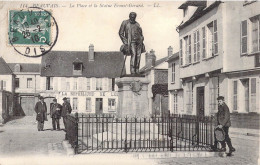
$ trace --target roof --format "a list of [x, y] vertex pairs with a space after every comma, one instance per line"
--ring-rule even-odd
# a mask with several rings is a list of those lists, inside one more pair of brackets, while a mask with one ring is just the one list
[[207, 1], [205, 0], [203, 1], [187, 1], [182, 4], [178, 9], [184, 9], [188, 7], [189, 6], [200, 6], [204, 7], [202, 6], [206, 7], [207, 3]]
[[40, 70], [40, 64], [26, 63], [8, 63], [9, 66], [12, 71], [15, 72], [15, 65], [18, 64], [20, 65], [20, 72], [38, 72], [39, 74]]
[[168, 57], [166, 61], [169, 62], [169, 61], [174, 59], [179, 58], [179, 52], [177, 52], [175, 53], [169, 57]]
[[[117, 51], [105, 52], [94, 52], [94, 61], [88, 61], [88, 52], [78, 51], [52, 51], [42, 57], [41, 64], [41, 76], [60, 77], [95, 77], [99, 78], [100, 77], [104, 77], [113, 78], [120, 77], [122, 68], [124, 64], [124, 56], [121, 52]], [[73, 75], [73, 63], [74, 61], [82, 62], [83, 66], [82, 75]], [[123, 74], [126, 73], [124, 69]]]
[[201, 6], [197, 8], [197, 9], [191, 18], [185, 22], [183, 22], [176, 28], [178, 29], [182, 29], [190, 24], [204, 15], [216, 7], [221, 3], [223, 2], [220, 1], [216, 1], [209, 6], [205, 8], [206, 7]]
[[9, 75], [13, 74], [12, 71], [5, 61], [1, 56], [0, 59], [0, 75]]
[[146, 71], [147, 70], [149, 70], [153, 67], [155, 67], [166, 61], [168, 57], [167, 56], [160, 59], [155, 61], [155, 66], [151, 66], [153, 65], [150, 63], [141, 68], [140, 71], [142, 73]]

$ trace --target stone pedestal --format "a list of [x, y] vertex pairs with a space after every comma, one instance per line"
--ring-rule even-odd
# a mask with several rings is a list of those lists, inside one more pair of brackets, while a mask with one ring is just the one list
[[148, 85], [149, 81], [144, 77], [125, 77], [121, 78], [116, 78], [116, 83], [118, 87], [118, 103], [119, 101], [117, 115], [120, 118], [127, 116], [132, 117], [136, 116], [137, 117], [149, 117], [148, 102]]

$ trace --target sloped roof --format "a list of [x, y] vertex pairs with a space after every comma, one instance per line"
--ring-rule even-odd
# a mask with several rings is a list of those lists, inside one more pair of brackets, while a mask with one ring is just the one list
[[201, 6], [199, 6], [191, 18], [185, 22], [183, 22], [176, 28], [178, 29], [182, 29], [190, 24], [204, 15], [216, 7], [221, 3], [223, 2], [220, 1], [215, 1], [215, 2], [211, 4], [211, 5], [207, 7]]
[[9, 67], [5, 61], [1, 56], [0, 58], [0, 75], [11, 75], [12, 73], [12, 71]]
[[169, 57], [168, 57], [166, 61], [168, 62], [173, 59], [178, 58], [179, 58], [179, 52], [177, 52], [175, 53]]
[[[120, 77], [121, 72], [124, 62], [124, 55], [120, 52], [113, 51], [109, 52], [94, 52], [94, 61], [88, 61], [88, 52], [78, 51], [52, 51], [42, 57], [41, 64], [41, 76], [65, 77], [104, 77], [113, 78]], [[73, 62], [80, 61], [83, 65], [82, 75], [73, 75]], [[124, 75], [125, 71], [124, 69], [123, 73]]]
[[153, 65], [150, 63], [141, 68], [140, 71], [142, 73], [146, 71], [147, 70], [152, 69], [150, 68], [155, 67], [166, 61], [168, 57], [167, 56], [160, 59], [155, 61], [155, 66], [151, 66]]
[[207, 1], [205, 0], [203, 1], [187, 1], [182, 4], [178, 9], [184, 9], [188, 7], [189, 6], [197, 6], [206, 7], [207, 3]]
[[15, 65], [18, 64], [19, 64], [21, 69], [20, 68], [20, 72], [36, 72], [40, 73], [40, 66], [41, 66], [40, 64], [26, 63], [8, 63], [8, 64], [10, 68], [14, 73], [15, 69]]

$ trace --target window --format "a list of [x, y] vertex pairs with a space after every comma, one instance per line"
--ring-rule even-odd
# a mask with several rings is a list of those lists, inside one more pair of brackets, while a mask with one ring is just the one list
[[6, 90], [6, 81], [5, 80], [1, 80], [1, 84], [0, 84], [2, 88], [0, 88], [0, 89], [5, 90]]
[[77, 78], [74, 78], [73, 85], [73, 90], [77, 90], [78, 89]]
[[73, 66], [73, 75], [82, 75], [82, 63], [74, 63]]
[[66, 90], [69, 91], [70, 89], [70, 82], [68, 81], [66, 81]]
[[96, 90], [101, 91], [102, 89], [102, 78], [97, 78], [96, 81]]
[[[203, 48], [203, 50], [204, 48], [205, 50], [207, 46], [207, 50], [207, 52], [205, 52], [205, 56], [207, 54], [206, 58], [207, 56], [208, 58], [218, 54], [218, 41], [217, 24], [217, 20], [214, 20], [214, 21], [208, 24], [207, 26], [207, 30], [204, 31], [206, 32], [202, 32], [206, 34], [205, 38], [206, 38], [207, 37], [207, 42], [205, 39], [205, 42]], [[206, 41], [208, 45], [206, 46]]]
[[183, 63], [183, 53], [182, 49], [183, 51], [182, 46], [182, 40], [180, 40], [180, 49], [179, 53], [180, 59], [180, 64], [182, 67]]
[[91, 98], [86, 98], [86, 111], [91, 111]]
[[207, 57], [207, 45], [206, 30], [207, 30], [204, 26], [202, 29], [202, 57], [203, 59]]
[[255, 55], [255, 67], [260, 67], [260, 55]]
[[253, 17], [248, 20], [245, 20], [241, 22], [241, 47], [241, 55], [249, 54], [254, 53], [258, 53], [260, 50], [260, 15], [258, 15]]
[[115, 111], [116, 109], [116, 103], [115, 99], [108, 99], [108, 110], [111, 111]]
[[241, 27], [241, 54], [246, 54], [247, 52], [247, 48], [248, 50], [247, 45], [247, 37], [248, 39], [247, 34], [247, 20], [243, 21], [242, 20]]
[[[46, 90], [53, 90], [53, 77], [47, 77], [46, 80]], [[27, 87], [28, 85], [28, 79], [27, 81]]]
[[193, 91], [192, 86], [192, 82], [188, 82], [190, 83], [187, 83], [187, 89], [186, 93], [187, 95], [186, 106], [187, 110], [187, 114], [191, 114], [192, 112], [192, 97]]
[[90, 87], [90, 78], [87, 78], [87, 90], [88, 90], [92, 89]]
[[15, 78], [15, 88], [19, 88], [19, 78]]
[[257, 79], [255, 78], [251, 78], [251, 82], [250, 87], [251, 88], [250, 93], [250, 104], [251, 110], [249, 111], [254, 112], [256, 112], [256, 99], [257, 101], [256, 97], [257, 99], [256, 94], [257, 85], [256, 87], [257, 83], [256, 82]]
[[252, 52], [254, 53], [259, 51], [260, 49], [259, 50], [260, 45], [259, 43], [260, 39], [259, 24], [259, 18], [260, 16], [256, 16], [256, 17], [251, 18], [252, 26], [252, 35], [251, 33], [252, 41], [251, 39], [252, 45]]
[[178, 108], [177, 104], [178, 106], [178, 102], [177, 97], [178, 99], [177, 94], [173, 94], [174, 98], [174, 105], [173, 103], [174, 114], [177, 114], [178, 113], [178, 109], [176, 108]]
[[218, 77], [212, 77], [210, 83], [210, 87], [209, 85], [210, 89], [210, 109], [212, 112], [217, 111], [218, 107], [217, 96], [218, 98]]
[[78, 110], [78, 98], [73, 98], [73, 110]]
[[184, 63], [185, 61], [184, 65], [190, 64], [191, 62], [191, 35], [187, 35], [189, 36], [184, 37], [184, 41], [185, 45], [184, 50], [185, 48], [184, 52], [185, 59]]
[[237, 106], [238, 92], [237, 94], [238, 90], [238, 85], [237, 81], [233, 81], [233, 110], [237, 110], [238, 107]]
[[173, 69], [171, 71], [172, 74], [171, 77], [172, 75], [171, 79], [172, 77], [171, 82], [174, 83], [175, 83], [175, 63], [172, 63], [171, 69]]
[[32, 88], [33, 84], [32, 83], [32, 78], [27, 78], [27, 88]]
[[199, 34], [200, 36], [199, 30], [198, 30], [194, 32], [194, 62], [200, 61], [200, 39]]

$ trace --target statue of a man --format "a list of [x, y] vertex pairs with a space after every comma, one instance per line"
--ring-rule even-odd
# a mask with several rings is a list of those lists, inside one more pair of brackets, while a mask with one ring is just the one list
[[129, 15], [129, 19], [122, 22], [119, 32], [119, 35], [124, 45], [122, 45], [121, 50], [124, 54], [125, 55], [131, 55], [130, 68], [131, 75], [132, 74], [139, 74], [139, 70], [140, 64], [141, 54], [145, 52], [145, 48], [143, 43], [144, 39], [142, 32], [142, 30], [138, 22], [135, 21], [136, 19], [137, 14], [135, 12], [131, 12]]

